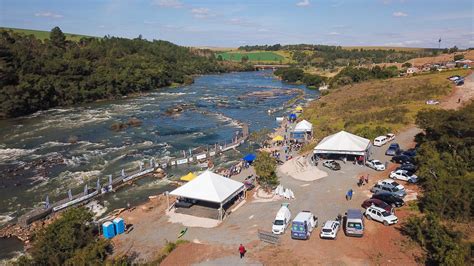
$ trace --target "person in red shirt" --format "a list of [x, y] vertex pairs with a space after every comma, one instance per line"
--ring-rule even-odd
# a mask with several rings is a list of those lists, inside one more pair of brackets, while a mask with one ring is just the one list
[[244, 256], [246, 252], [246, 251], [245, 247], [241, 244], [240, 243], [239, 250], [238, 248], [240, 255], [241, 260]]

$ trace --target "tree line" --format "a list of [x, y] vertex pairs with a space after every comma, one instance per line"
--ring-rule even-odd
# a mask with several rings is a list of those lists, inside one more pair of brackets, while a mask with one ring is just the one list
[[40, 40], [31, 35], [26, 35], [4, 30], [0, 31], [0, 117], [15, 117], [58, 106], [64, 106], [104, 99], [113, 99], [131, 93], [143, 92], [177, 83], [192, 83], [192, 75], [244, 70], [251, 70], [252, 66], [230, 62], [218, 62], [211, 50], [201, 50], [178, 46], [167, 41], [157, 40], [149, 41], [141, 38], [129, 39], [106, 36], [102, 38], [83, 38], [77, 42], [67, 41], [61, 30], [57, 26], [51, 31], [49, 40]]
[[[404, 62], [412, 58], [430, 56], [434, 56], [442, 52], [438, 49], [424, 49], [406, 50], [384, 49], [366, 49], [362, 48], [346, 49], [340, 46], [306, 44], [284, 45], [276, 44], [274, 45], [248, 45], [239, 47], [238, 50], [249, 51], [253, 51], [257, 50], [264, 51], [271, 51], [286, 50], [292, 52], [292, 59], [300, 66], [310, 66], [331, 69], [343, 66], [355, 66], [367, 64], [387, 63]], [[454, 49], [447, 49], [443, 52], [450, 52], [455, 51]]]
[[467, 265], [474, 249], [474, 243], [470, 238], [454, 228], [469, 227], [474, 217], [474, 117], [474, 101], [458, 111], [446, 110], [437, 110], [423, 111], [418, 114], [416, 122], [423, 132], [416, 136], [416, 142], [420, 146], [416, 158], [419, 168], [417, 174], [420, 178], [420, 184], [423, 189], [423, 194], [418, 203], [422, 215], [411, 218], [407, 224], [403, 227], [403, 231], [420, 244], [425, 250], [427, 254], [426, 261], [427, 265]]
[[399, 72], [396, 66], [385, 67], [376, 66], [372, 68], [364, 68], [346, 67], [333, 77], [329, 78], [315, 74], [306, 73], [300, 68], [295, 67], [285, 68], [281, 68], [275, 71], [274, 74], [287, 82], [301, 82], [311, 88], [317, 88], [325, 84], [329, 85], [331, 87], [336, 87], [373, 79], [385, 79], [398, 76]]

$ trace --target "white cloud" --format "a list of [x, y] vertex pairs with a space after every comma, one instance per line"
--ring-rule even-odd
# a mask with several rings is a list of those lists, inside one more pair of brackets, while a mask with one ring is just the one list
[[164, 7], [175, 8], [179, 8], [183, 7], [183, 4], [178, 0], [155, 0], [151, 3], [154, 5], [156, 5]]
[[337, 36], [335, 35], [340, 35], [340, 33], [338, 32], [332, 31], [334, 32], [329, 32], [328, 35]]
[[399, 11], [395, 12], [392, 14], [394, 17], [407, 17], [408, 15], [409, 14]]
[[310, 6], [308, 5], [310, 5], [310, 1], [308, 0], [303, 0], [299, 2], [298, 1], [296, 5], [300, 7]]
[[233, 25], [235, 25], [243, 27], [256, 27], [260, 26], [259, 24], [249, 20], [240, 18], [232, 18], [228, 20], [227, 19], [227, 23]]
[[207, 18], [211, 16], [210, 11], [208, 8], [194, 8], [190, 10], [192, 11], [191, 12], [195, 18], [203, 19]]
[[58, 19], [59, 18], [63, 18], [63, 15], [58, 14], [51, 12], [38, 12], [34, 14], [36, 15], [34, 16], [39, 17], [45, 17]]

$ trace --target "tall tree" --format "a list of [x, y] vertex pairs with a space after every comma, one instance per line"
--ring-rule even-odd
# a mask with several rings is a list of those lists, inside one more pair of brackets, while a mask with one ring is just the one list
[[66, 40], [66, 36], [64, 34], [58, 26], [57, 26], [53, 28], [50, 33], [50, 38], [51, 42], [54, 46], [63, 48], [65, 45]]

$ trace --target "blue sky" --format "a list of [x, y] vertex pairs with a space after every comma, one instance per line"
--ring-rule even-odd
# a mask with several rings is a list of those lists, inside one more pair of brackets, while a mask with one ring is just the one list
[[0, 0], [0, 26], [44, 30], [48, 30], [57, 25], [65, 32], [97, 36], [109, 35], [133, 38], [140, 34], [147, 39], [161, 39], [188, 46], [207, 46], [234, 47], [242, 45], [282, 43], [286, 44], [307, 43], [337, 45], [357, 45], [423, 47], [436, 47], [441, 36], [441, 47], [474, 47], [474, 13], [472, 0], [296, 0], [251, 0], [247, 1], [209, 0], [200, 1], [174, 0], [84, 0], [80, 1], [66, 0]]

